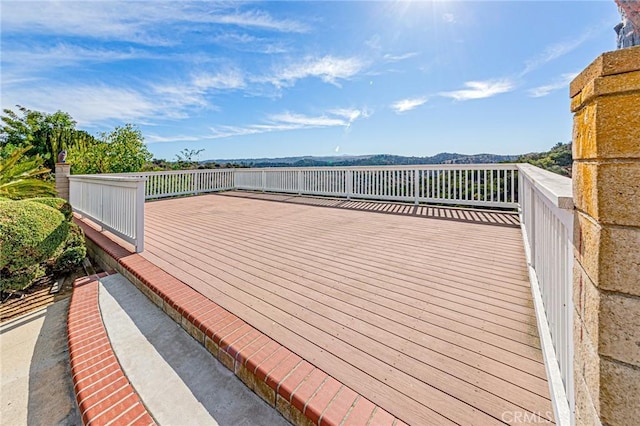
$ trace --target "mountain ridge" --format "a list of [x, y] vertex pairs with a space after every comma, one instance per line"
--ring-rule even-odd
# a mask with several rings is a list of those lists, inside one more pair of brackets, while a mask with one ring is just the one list
[[419, 157], [413, 156], [403, 156], [386, 154], [331, 156], [302, 156], [270, 158], [236, 159], [225, 159], [205, 160], [200, 163], [235, 164], [259, 168], [266, 167], [320, 167], [345, 166], [404, 165], [435, 164], [468, 164], [493, 163], [514, 161], [520, 156], [516, 155], [503, 155], [482, 153], [469, 155], [465, 154], [443, 152], [432, 156]]

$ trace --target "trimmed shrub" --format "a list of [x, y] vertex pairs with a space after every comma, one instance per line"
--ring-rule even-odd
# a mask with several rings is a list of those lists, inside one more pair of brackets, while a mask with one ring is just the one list
[[21, 290], [30, 286], [33, 281], [45, 275], [46, 271], [40, 264], [38, 264], [10, 273], [5, 270], [0, 271], [0, 291]]
[[86, 256], [86, 250], [84, 233], [80, 227], [74, 223], [69, 223], [70, 226], [68, 236], [62, 248], [62, 252], [53, 260], [52, 269], [56, 272], [70, 272], [80, 265]]
[[40, 264], [55, 256], [60, 254], [68, 237], [70, 224], [61, 212], [45, 204], [23, 200], [21, 201], [0, 201], [0, 266], [1, 274], [0, 290], [6, 290], [11, 289], [15, 290], [24, 288], [29, 285], [31, 281], [44, 273]]
[[86, 256], [85, 238], [82, 229], [70, 220], [72, 216], [70, 205], [62, 198], [35, 198], [27, 200], [0, 200], [0, 291], [22, 290], [29, 286], [34, 280], [44, 275], [46, 271], [57, 273], [67, 273], [78, 267]]
[[47, 205], [61, 212], [65, 216], [66, 220], [71, 220], [73, 215], [72, 208], [70, 204], [64, 199], [55, 197], [43, 197], [39, 198], [31, 198], [24, 201], [31, 201]]

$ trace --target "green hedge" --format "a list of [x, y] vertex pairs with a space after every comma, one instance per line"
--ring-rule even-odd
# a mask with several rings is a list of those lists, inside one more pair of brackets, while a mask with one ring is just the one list
[[71, 221], [68, 236], [62, 248], [61, 252], [53, 261], [51, 266], [53, 271], [58, 273], [71, 271], [81, 264], [86, 255], [85, 237], [81, 228]]
[[19, 290], [28, 287], [32, 281], [45, 274], [47, 270], [60, 273], [72, 270], [80, 264], [86, 255], [83, 232], [77, 225], [70, 221], [70, 206], [63, 199], [49, 198], [12, 201], [0, 200], [0, 291]]
[[52, 197], [44, 197], [40, 198], [31, 198], [24, 201], [31, 201], [47, 205], [61, 212], [65, 216], [66, 220], [71, 220], [73, 214], [71, 205], [64, 199], [60, 198]]

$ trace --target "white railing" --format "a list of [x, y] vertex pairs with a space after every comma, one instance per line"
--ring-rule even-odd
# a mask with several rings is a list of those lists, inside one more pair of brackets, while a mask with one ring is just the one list
[[233, 189], [234, 175], [234, 169], [215, 170], [207, 169], [202, 170], [187, 170], [117, 174], [111, 176], [133, 176], [146, 178], [145, 193], [145, 199], [153, 199], [187, 195], [195, 195], [203, 193], [215, 192]]
[[352, 167], [293, 168], [238, 169], [234, 171], [234, 188], [247, 190], [301, 194], [333, 196], [364, 199], [401, 201], [448, 204], [513, 208], [517, 207], [517, 166], [512, 164], [439, 165]]
[[563, 177], [527, 164], [519, 164], [519, 198], [521, 222], [541, 342], [556, 414], [556, 424], [574, 424], [573, 356], [573, 303], [572, 299], [573, 227], [573, 211], [572, 182], [570, 178]]
[[104, 228], [112, 232], [126, 241], [131, 243], [135, 246], [136, 252], [144, 251], [144, 192], [146, 177], [103, 175], [73, 175], [69, 177], [70, 202], [74, 211], [89, 218]]

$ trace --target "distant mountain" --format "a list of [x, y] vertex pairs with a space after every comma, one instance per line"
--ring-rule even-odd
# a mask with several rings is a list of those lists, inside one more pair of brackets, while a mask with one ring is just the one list
[[324, 156], [318, 157], [310, 156], [275, 158], [207, 160], [203, 163], [232, 164], [259, 168], [266, 167], [316, 167], [339, 166], [362, 166], [440, 164], [471, 164], [507, 162], [514, 161], [519, 157], [515, 155], [478, 154], [468, 155], [454, 153], [440, 153], [429, 157], [409, 157], [383, 154], [375, 155], [345, 156]]

